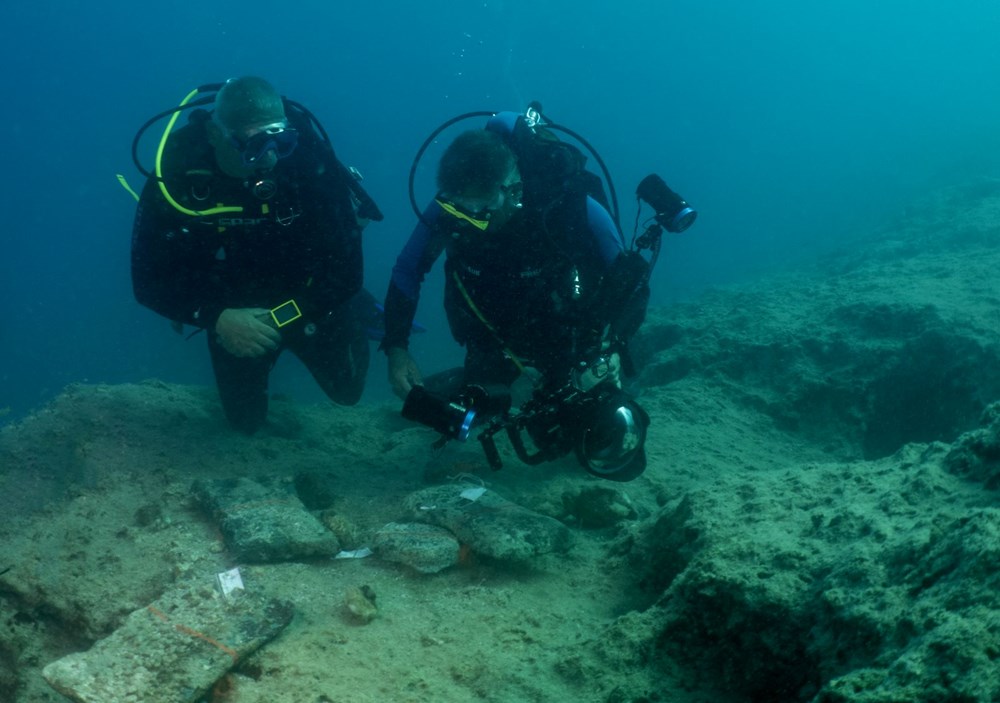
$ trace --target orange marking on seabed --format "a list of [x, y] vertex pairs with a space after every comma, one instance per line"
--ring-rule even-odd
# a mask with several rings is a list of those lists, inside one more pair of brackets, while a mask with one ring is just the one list
[[178, 624], [174, 627], [179, 631], [206, 642], [216, 647], [227, 654], [233, 659], [234, 663], [238, 662], [238, 652], [201, 632], [185, 626]]
[[[236, 664], [239, 659], [239, 655], [237, 651], [195, 629], [179, 624], [174, 624], [174, 628], [178, 631], [195, 638], [200, 639], [214, 646], [231, 657]], [[152, 614], [164, 622], [169, 624], [170, 620], [168, 616], [158, 609], [150, 605], [147, 608]]]
[[464, 542], [459, 544], [458, 563], [468, 567], [474, 560], [474, 553], [470, 545]]
[[161, 611], [152, 606], [148, 606], [147, 610], [148, 609], [151, 613], [165, 622], [169, 622], [169, 618]]

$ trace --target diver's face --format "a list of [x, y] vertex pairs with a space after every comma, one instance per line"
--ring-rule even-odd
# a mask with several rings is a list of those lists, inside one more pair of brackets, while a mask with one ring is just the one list
[[281, 119], [264, 121], [252, 124], [238, 131], [228, 133], [229, 141], [239, 153], [244, 165], [258, 169], [271, 169], [277, 161], [290, 155], [295, 149], [298, 143], [298, 132], [289, 126], [287, 121], [282, 115]]
[[272, 170], [279, 160], [291, 154], [297, 145], [298, 135], [295, 129], [289, 127], [284, 117], [277, 120], [266, 120], [231, 129], [218, 125], [218, 138], [215, 142], [217, 157], [226, 170], [234, 175], [241, 176], [254, 172], [267, 171]]
[[454, 197], [454, 202], [469, 212], [483, 214], [496, 212], [508, 205], [515, 207], [520, 207], [523, 189], [518, 168], [514, 166], [497, 189], [489, 193], [477, 195], [469, 195], [461, 194]]
[[465, 211], [477, 219], [490, 221], [490, 230], [496, 230], [503, 226], [522, 205], [523, 187], [519, 171], [515, 165], [494, 192], [475, 196], [465, 195], [456, 195], [451, 199]]

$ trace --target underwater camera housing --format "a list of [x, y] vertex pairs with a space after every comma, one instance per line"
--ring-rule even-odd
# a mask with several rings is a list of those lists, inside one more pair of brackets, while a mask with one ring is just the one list
[[[519, 459], [530, 466], [574, 453], [578, 461], [587, 472], [604, 479], [621, 482], [634, 479], [646, 469], [646, 458], [644, 446], [649, 420], [648, 414], [626, 393], [613, 384], [605, 383], [583, 392], [570, 383], [556, 389], [539, 389], [514, 413], [509, 412], [510, 398], [493, 399], [481, 386], [466, 386], [455, 396], [447, 397], [430, 392], [419, 386], [412, 389], [404, 402], [402, 416], [437, 430], [447, 439], [466, 440], [477, 417], [485, 418], [486, 425], [478, 437], [491, 468], [500, 469], [502, 462], [493, 436], [502, 431], [506, 433]], [[536, 451], [530, 453], [522, 436], [527, 433]]]
[[[646, 469], [646, 459], [644, 447], [649, 416], [633, 398], [613, 384], [603, 383], [583, 392], [571, 384], [549, 391], [539, 390], [522, 407], [517, 415], [500, 423], [500, 428], [505, 429], [518, 457], [528, 465], [555, 459], [572, 452], [582, 467], [590, 474], [609, 480], [622, 482], [634, 479]], [[521, 434], [522, 430], [528, 434], [537, 450], [533, 455], [527, 452]], [[488, 442], [490, 427], [480, 437], [480, 442]]]
[[687, 202], [671, 189], [658, 174], [650, 174], [641, 181], [636, 190], [636, 196], [651, 206], [656, 212], [655, 219], [663, 228], [672, 233], [681, 233], [690, 227], [697, 218], [697, 211], [690, 207]]

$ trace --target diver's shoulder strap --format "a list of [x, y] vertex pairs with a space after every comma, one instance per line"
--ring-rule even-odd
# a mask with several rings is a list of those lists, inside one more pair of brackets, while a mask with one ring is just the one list
[[333, 155], [332, 147], [330, 151], [333, 156], [334, 168], [339, 170], [340, 178], [344, 181], [351, 193], [356, 212], [358, 218], [367, 221], [382, 221], [384, 216], [373, 199], [361, 185], [362, 176], [356, 168], [346, 166]]
[[314, 118], [296, 103], [285, 101], [286, 112], [292, 125], [299, 131], [300, 139], [318, 154], [333, 177], [349, 190], [358, 220], [367, 221], [382, 221], [384, 216], [374, 200], [361, 185], [361, 173], [355, 168], [344, 165], [337, 156], [330, 141], [325, 133], [320, 133], [313, 122]]
[[214, 163], [211, 144], [209, 143], [206, 127], [211, 118], [210, 113], [203, 109], [195, 109], [189, 115], [187, 124], [171, 133], [164, 147], [162, 172], [165, 178], [179, 178], [192, 171], [203, 169]]

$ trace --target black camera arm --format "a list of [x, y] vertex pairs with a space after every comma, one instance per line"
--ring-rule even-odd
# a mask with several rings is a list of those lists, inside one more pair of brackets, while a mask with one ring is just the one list
[[660, 249], [662, 245], [662, 237], [664, 230], [662, 226], [654, 220], [646, 229], [644, 233], [635, 240], [635, 246], [638, 251], [649, 249], [652, 255], [651, 269], [654, 264], [659, 255]]
[[533, 454], [529, 453], [524, 443], [522, 435], [528, 419], [522, 412], [511, 416], [497, 417], [491, 420], [488, 426], [481, 431], [478, 437], [490, 466], [494, 470], [500, 470], [503, 465], [494, 437], [501, 431], [505, 431], [516, 455], [525, 464], [533, 466], [558, 457], [550, 451], [539, 450]]
[[501, 469], [503, 465], [501, 458], [494, 439], [495, 434], [504, 429], [506, 424], [507, 418], [495, 418], [490, 421], [488, 426], [479, 433], [478, 440], [481, 444], [490, 467], [495, 471]]
[[545, 391], [539, 391], [516, 411], [493, 417], [485, 428], [480, 431], [478, 437], [491, 468], [495, 470], [502, 468], [502, 461], [496, 446], [495, 435], [502, 431], [506, 433], [515, 453], [522, 462], [532, 466], [557, 459], [567, 454], [571, 449], [558, 440], [536, 448], [534, 453], [529, 452], [524, 442], [523, 433], [533, 424], [561, 431], [559, 420], [561, 416], [560, 410], [570, 406], [579, 401], [584, 393], [568, 382], [566, 385]]

